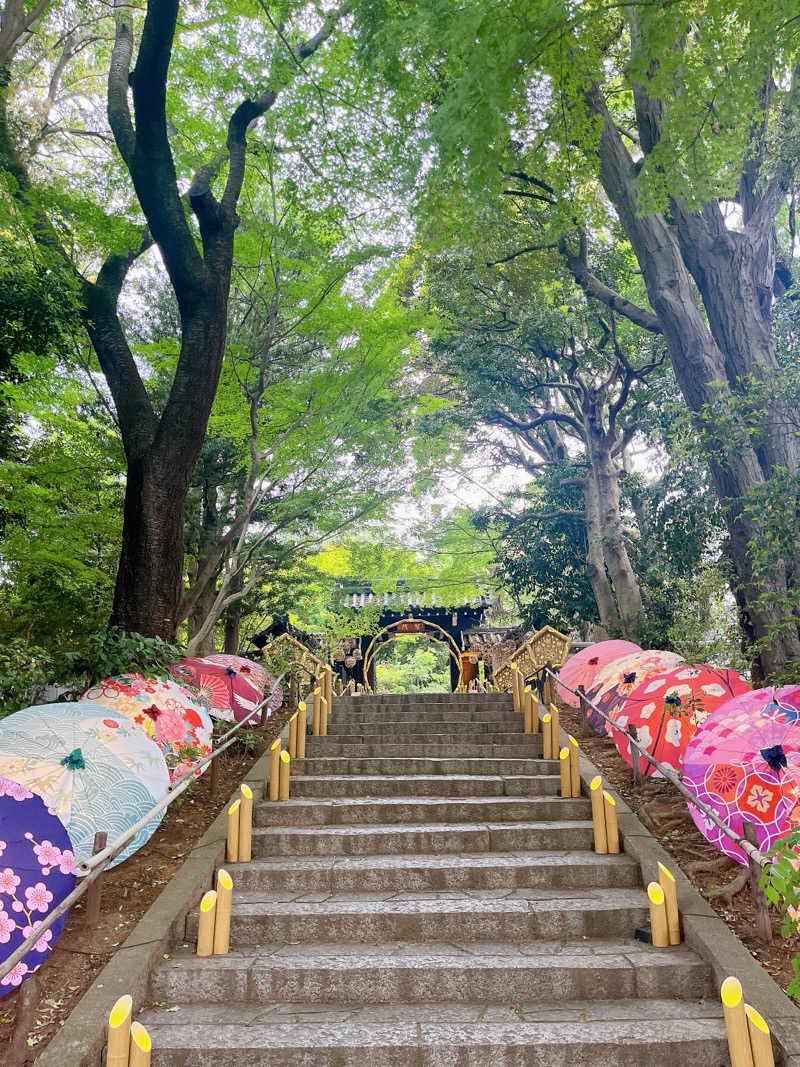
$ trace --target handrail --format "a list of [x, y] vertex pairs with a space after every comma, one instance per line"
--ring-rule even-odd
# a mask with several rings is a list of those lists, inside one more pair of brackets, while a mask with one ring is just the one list
[[81, 878], [77, 886], [37, 925], [32, 933], [0, 965], [0, 977], [4, 976], [25, 956], [41, 937], [88, 889], [91, 884], [97, 880], [110, 862], [122, 851], [125, 846], [153, 816], [167, 807], [195, 780], [197, 769], [206, 766], [234, 742], [234, 734], [246, 724], [267, 705], [289, 672], [285, 671], [274, 683], [269, 694], [241, 720], [235, 723], [220, 739], [224, 743], [215, 748], [209, 755], [196, 762], [191, 769], [174, 780], [163, 797], [142, 817], [103, 849], [76, 866], [76, 874]]
[[723, 833], [741, 847], [745, 854], [762, 869], [772, 861], [772, 857], [765, 855], [753, 844], [722, 821], [714, 809], [704, 801], [697, 797], [685, 786], [671, 766], [656, 759], [638, 739], [633, 737], [621, 728], [618, 724], [583, 693], [562, 681], [554, 671], [544, 666], [537, 673], [543, 676], [547, 674], [560, 686], [579, 698], [603, 719], [620, 732], [624, 733], [631, 743], [648, 762], [657, 768], [666, 780], [670, 782], [687, 800], [711, 819]]

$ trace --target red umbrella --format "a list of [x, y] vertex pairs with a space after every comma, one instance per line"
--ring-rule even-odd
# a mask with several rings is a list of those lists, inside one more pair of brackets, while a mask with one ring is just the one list
[[221, 653], [215, 653], [205, 657], [207, 661], [219, 663], [226, 667], [231, 666], [240, 674], [245, 676], [254, 686], [260, 690], [262, 695], [266, 692], [267, 682], [267, 672], [264, 666], [250, 659], [233, 654]]
[[[681, 663], [682, 659], [678, 654], [656, 650], [641, 650], [612, 661], [597, 673], [592, 687], [587, 693], [587, 697], [607, 715], [612, 715], [633, 690], [644, 681]], [[587, 722], [597, 732], [603, 734], [608, 733], [606, 720], [589, 708], [587, 712]]]
[[[654, 757], [680, 771], [686, 747], [698, 728], [712, 712], [732, 698], [751, 689], [749, 683], [735, 671], [701, 664], [683, 664], [647, 679], [637, 686], [617, 709], [613, 717], [620, 728], [610, 730], [620, 755], [631, 766], [632, 760], [629, 738], [626, 732], [629, 725], [636, 725], [638, 738]], [[653, 765], [642, 759], [644, 774], [658, 773]]]
[[262, 694], [249, 678], [231, 666], [222, 664], [210, 658], [188, 657], [170, 664], [170, 673], [195, 694], [212, 716], [228, 721], [239, 721], [247, 716], [262, 700]]
[[[558, 671], [559, 678], [574, 689], [578, 689], [582, 685], [586, 691], [592, 686], [598, 671], [615, 659], [641, 650], [640, 646], [626, 640], [607, 640], [590, 645], [571, 656]], [[558, 694], [560, 701], [574, 707], [579, 707], [579, 698], [559, 684]]]

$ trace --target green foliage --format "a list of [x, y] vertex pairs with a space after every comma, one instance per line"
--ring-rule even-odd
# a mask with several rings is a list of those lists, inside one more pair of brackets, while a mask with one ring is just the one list
[[[784, 911], [781, 933], [784, 938], [795, 938], [800, 928], [800, 863], [798, 859], [798, 847], [800, 847], [800, 830], [796, 829], [781, 837], [766, 853], [772, 859], [763, 869], [759, 882], [770, 904]], [[787, 994], [800, 999], [800, 954], [796, 954], [791, 961], [794, 975], [787, 987]]]
[[27, 706], [40, 701], [46, 688], [54, 680], [54, 661], [51, 653], [44, 648], [28, 645], [19, 637], [5, 642], [0, 653], [0, 718]]
[[380, 648], [375, 658], [376, 672], [376, 691], [393, 693], [424, 692], [446, 692], [450, 690], [450, 655], [444, 646], [426, 638], [399, 637]]

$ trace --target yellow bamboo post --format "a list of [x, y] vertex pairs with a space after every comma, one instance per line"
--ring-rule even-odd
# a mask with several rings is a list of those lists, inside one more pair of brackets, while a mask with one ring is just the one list
[[128, 1067], [130, 1047], [130, 1040], [132, 1005], [132, 997], [128, 993], [118, 999], [113, 1006], [109, 1015], [107, 1033], [106, 1067]]
[[228, 954], [230, 946], [230, 929], [233, 881], [229, 872], [222, 867], [217, 871], [216, 888], [216, 908], [213, 941], [213, 954]]
[[513, 710], [518, 713], [521, 709], [521, 699], [520, 678], [519, 671], [515, 668], [512, 669], [512, 692]]
[[327, 666], [325, 675], [326, 681], [326, 686], [323, 695], [327, 703], [328, 714], [332, 713], [333, 681], [333, 673], [331, 668]]
[[241, 802], [238, 798], [228, 809], [227, 826], [226, 861], [230, 863], [239, 861], [239, 844], [240, 810]]
[[290, 757], [287, 751], [282, 751], [280, 755], [279, 788], [279, 800], [283, 801], [288, 800], [290, 788]]
[[322, 696], [320, 687], [316, 687], [313, 692], [312, 728], [312, 735], [315, 736], [319, 735], [321, 702]]
[[551, 716], [548, 712], [542, 718], [543, 752], [543, 758], [548, 760], [554, 758], [552, 747], [552, 733], [550, 728], [551, 720]]
[[327, 731], [329, 707], [328, 700], [323, 697], [321, 701], [320, 712], [320, 728], [319, 732], [321, 736], [327, 736]]
[[551, 716], [551, 733], [552, 737], [551, 746], [551, 750], [554, 755], [559, 751], [560, 745], [560, 713], [558, 708], [555, 704], [551, 703], [549, 709]]
[[296, 712], [289, 718], [289, 725], [288, 748], [289, 754], [292, 759], [296, 758], [297, 754], [297, 737], [298, 713]]
[[559, 756], [560, 766], [560, 786], [562, 798], [570, 798], [572, 794], [570, 771], [569, 752], [568, 748], [565, 747], [561, 749]]
[[307, 706], [305, 702], [301, 701], [298, 707], [297, 740], [297, 758], [305, 758], [307, 726]]
[[252, 831], [253, 809], [253, 790], [244, 782], [240, 787], [238, 840], [237, 857], [237, 862], [249, 862], [252, 858]]
[[664, 893], [668, 928], [669, 940], [670, 945], [680, 945], [680, 925], [675, 878], [669, 869], [659, 862], [658, 867], [658, 880]]
[[649, 902], [651, 933], [651, 939], [654, 947], [668, 947], [669, 939], [664, 892], [658, 882], [651, 882], [648, 886], [647, 890]]
[[602, 854], [607, 854], [608, 846], [606, 834], [605, 818], [602, 783], [602, 778], [598, 775], [590, 782], [590, 791], [591, 807], [594, 836], [594, 852]]
[[531, 725], [531, 732], [535, 733], [539, 733], [540, 724], [538, 710], [538, 691], [532, 687], [528, 695], [528, 704], [530, 709]]
[[577, 740], [572, 735], [568, 735], [568, 745], [570, 757], [570, 775], [572, 787], [572, 797], [576, 798], [581, 796], [581, 785], [579, 759], [579, 748]]
[[270, 747], [269, 795], [269, 800], [274, 801], [278, 800], [279, 788], [279, 776], [281, 745], [279, 738], [274, 741]]
[[726, 1028], [731, 1067], [755, 1067], [752, 1052], [749, 1032], [741, 984], [737, 978], [730, 976], [721, 984], [721, 997]]
[[530, 687], [524, 687], [522, 703], [524, 714], [524, 733], [529, 734], [534, 732], [534, 717], [533, 696]]
[[200, 903], [200, 909], [196, 955], [203, 957], [210, 956], [213, 952], [215, 919], [217, 895], [214, 890], [209, 890], [203, 896]]
[[774, 1058], [769, 1027], [763, 1017], [753, 1008], [745, 1003], [745, 1010], [747, 1021], [754, 1067], [774, 1067]]
[[152, 1041], [146, 1028], [139, 1021], [135, 1021], [131, 1023], [130, 1039], [130, 1055], [128, 1067], [150, 1067], [151, 1061]]
[[620, 850], [619, 834], [617, 813], [615, 800], [607, 791], [603, 791], [603, 799], [607, 846], [607, 850], [609, 854], [619, 854]]

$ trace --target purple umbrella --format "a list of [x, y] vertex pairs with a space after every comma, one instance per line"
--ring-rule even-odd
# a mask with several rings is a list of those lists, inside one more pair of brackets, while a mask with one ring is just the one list
[[[9, 957], [74, 888], [75, 859], [70, 839], [61, 821], [39, 796], [21, 784], [0, 776], [0, 960]], [[0, 996], [19, 986], [27, 975], [36, 971], [52, 949], [66, 920], [66, 912], [46, 931], [22, 960], [0, 978]]]

